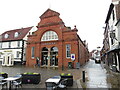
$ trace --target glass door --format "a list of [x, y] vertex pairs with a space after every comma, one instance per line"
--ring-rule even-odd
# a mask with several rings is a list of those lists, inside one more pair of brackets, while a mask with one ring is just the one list
[[51, 55], [50, 60], [50, 65], [53, 66], [58, 66], [58, 51], [57, 47], [53, 47], [51, 48], [50, 57]]
[[47, 66], [48, 64], [48, 50], [45, 46], [42, 50], [42, 56], [41, 61], [41, 65], [43, 65]]

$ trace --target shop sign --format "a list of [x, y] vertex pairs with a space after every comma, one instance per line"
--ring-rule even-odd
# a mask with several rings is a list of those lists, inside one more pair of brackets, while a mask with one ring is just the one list
[[12, 52], [12, 50], [6, 50], [3, 52]]
[[54, 42], [50, 42], [52, 43], [42, 43], [42, 45], [46, 45], [57, 44]]

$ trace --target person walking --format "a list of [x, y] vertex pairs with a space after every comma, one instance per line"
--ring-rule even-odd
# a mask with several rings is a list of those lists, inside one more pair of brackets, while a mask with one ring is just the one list
[[37, 56], [36, 58], [36, 62], [35, 67], [37, 66], [40, 67], [40, 60]]

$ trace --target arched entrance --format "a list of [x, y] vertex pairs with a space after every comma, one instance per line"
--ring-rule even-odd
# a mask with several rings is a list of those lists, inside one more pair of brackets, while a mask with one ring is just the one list
[[52, 47], [50, 53], [50, 58], [51, 56], [50, 61], [50, 66], [58, 66], [58, 48], [56, 47]]
[[56, 47], [48, 48], [44, 47], [42, 50], [41, 64], [43, 66], [49, 66], [47, 67], [52, 66], [58, 66], [58, 48]]
[[47, 66], [48, 64], [48, 48], [44, 47], [42, 50], [42, 56], [41, 60], [42, 58], [41, 65], [43, 65]]

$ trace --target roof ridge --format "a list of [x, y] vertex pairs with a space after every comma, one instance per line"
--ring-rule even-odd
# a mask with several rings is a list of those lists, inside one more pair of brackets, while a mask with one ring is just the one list
[[4, 33], [14, 31], [23, 29], [32, 28], [34, 26], [29, 26], [31, 27], [26, 27], [22, 28], [24, 27], [21, 28], [10, 30], [3, 32]]

